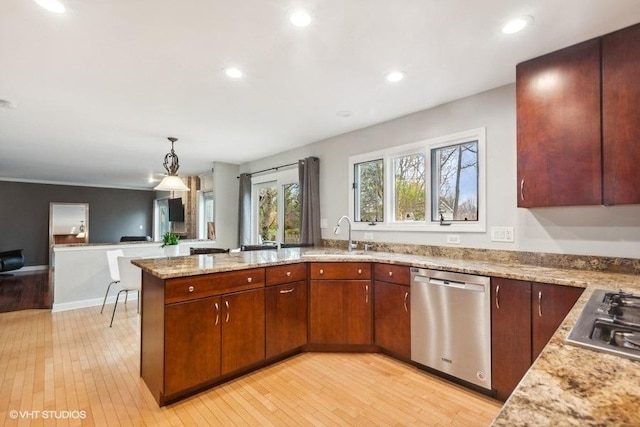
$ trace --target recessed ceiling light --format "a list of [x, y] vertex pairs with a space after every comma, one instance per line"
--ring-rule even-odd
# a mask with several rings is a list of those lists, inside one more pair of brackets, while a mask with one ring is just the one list
[[58, 13], [64, 13], [65, 9], [64, 5], [57, 0], [35, 0], [38, 5], [47, 10], [51, 12]]
[[225, 69], [225, 73], [228, 77], [232, 78], [237, 79], [241, 78], [243, 75], [242, 71], [239, 69], [234, 67], [230, 67]]
[[503, 26], [502, 31], [505, 34], [513, 34], [518, 32], [522, 30], [527, 26], [533, 24], [533, 18], [530, 16], [524, 16], [512, 20], [508, 22]]
[[401, 71], [392, 71], [386, 75], [386, 80], [390, 82], [398, 82], [404, 79], [406, 75], [406, 73]]
[[352, 114], [352, 112], [347, 110], [343, 110], [336, 112], [336, 114], [339, 117], [346, 118], [351, 116]]
[[308, 12], [307, 12], [303, 10], [299, 10], [294, 12], [290, 15], [290, 20], [293, 24], [294, 25], [298, 27], [305, 27], [309, 25], [311, 21], [311, 17]]

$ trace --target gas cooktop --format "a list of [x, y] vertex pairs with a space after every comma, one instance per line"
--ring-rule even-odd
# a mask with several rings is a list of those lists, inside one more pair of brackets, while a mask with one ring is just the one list
[[640, 361], [640, 295], [636, 295], [622, 291], [616, 292], [601, 290], [595, 290], [585, 306], [576, 323], [570, 332], [567, 341], [572, 344], [621, 356]]

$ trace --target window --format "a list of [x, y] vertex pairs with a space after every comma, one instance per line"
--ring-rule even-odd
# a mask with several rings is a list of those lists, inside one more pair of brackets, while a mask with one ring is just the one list
[[391, 148], [381, 151], [354, 156], [349, 159], [352, 188], [350, 195], [350, 213], [354, 219], [354, 229], [367, 230], [410, 230], [470, 232], [484, 232], [486, 228], [484, 196], [485, 168], [485, 128], [469, 131]]
[[478, 141], [473, 141], [467, 143], [457, 144], [431, 150], [432, 178], [432, 221], [478, 221]]
[[425, 156], [422, 154], [411, 154], [393, 158], [394, 172], [394, 221], [398, 222], [409, 221], [425, 221]]
[[360, 222], [377, 222], [382, 221], [384, 217], [383, 184], [383, 159], [354, 164], [354, 171], [356, 179], [354, 184], [354, 188], [356, 195], [355, 221]]
[[283, 185], [284, 197], [284, 202], [283, 206], [284, 214], [284, 219], [283, 223], [284, 229], [284, 234], [283, 243], [300, 243], [301, 217], [301, 209], [299, 197], [299, 183], [291, 183]]
[[270, 242], [297, 243], [300, 241], [300, 217], [299, 188], [297, 170], [293, 170], [272, 174], [252, 177], [252, 244], [260, 244]]
[[276, 182], [269, 182], [256, 186], [257, 196], [257, 233], [258, 239], [256, 243], [262, 243], [276, 241], [278, 240], [278, 188]]

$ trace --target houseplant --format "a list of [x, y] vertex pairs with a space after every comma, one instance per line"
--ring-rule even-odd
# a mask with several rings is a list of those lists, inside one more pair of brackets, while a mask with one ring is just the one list
[[179, 247], [178, 245], [179, 241], [179, 237], [175, 234], [167, 231], [163, 237], [163, 242], [162, 246], [164, 249], [166, 256], [177, 256], [179, 252]]

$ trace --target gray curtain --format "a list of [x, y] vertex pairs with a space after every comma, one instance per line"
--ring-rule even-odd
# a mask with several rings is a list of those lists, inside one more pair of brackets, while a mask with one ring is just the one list
[[320, 213], [319, 184], [319, 159], [315, 157], [309, 157], [298, 162], [299, 173], [301, 217], [301, 243], [312, 243], [317, 247], [321, 246]]
[[241, 246], [250, 244], [251, 234], [251, 175], [247, 173], [242, 173], [239, 177], [239, 197], [238, 220], [238, 245]]

